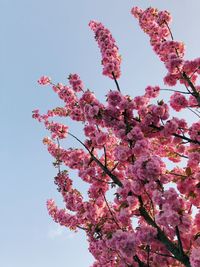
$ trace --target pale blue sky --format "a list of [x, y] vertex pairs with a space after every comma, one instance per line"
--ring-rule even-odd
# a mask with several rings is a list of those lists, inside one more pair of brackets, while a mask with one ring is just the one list
[[[91, 32], [87, 25], [90, 19], [100, 20], [107, 27], [111, 30], [119, 46], [123, 60], [120, 84], [123, 92], [133, 96], [142, 93], [146, 85], [162, 85], [162, 77], [165, 72], [163, 65], [153, 53], [146, 37], [130, 14], [131, 7], [137, 5], [144, 7], [153, 6], [162, 9], [168, 9], [173, 15], [173, 30], [175, 39], [182, 40], [186, 43], [187, 51], [186, 55], [191, 59], [199, 56], [200, 39], [199, 35], [200, 17], [199, 19], [200, 1], [196, 0], [164, 0], [141, 1], [117, 0], [56, 0], [0, 0], [0, 33], [0, 54], [1, 62], [0, 67], [1, 81], [0, 100], [1, 122], [1, 151], [0, 155], [1, 165], [0, 210], [0, 266], [7, 267], [80, 267], [89, 267], [93, 260], [87, 251], [87, 244], [82, 234], [75, 235], [65, 230], [60, 230], [47, 214], [45, 203], [47, 198], [56, 198], [57, 202], [62, 205], [59, 195], [53, 182], [55, 171], [51, 163], [52, 159], [41, 142], [46, 133], [42, 126], [35, 121], [31, 119], [31, 111], [38, 107], [44, 112], [49, 109], [61, 103], [50, 89], [39, 87], [36, 81], [42, 74], [50, 75], [55, 82], [60, 81], [64, 83], [68, 75], [75, 72], [79, 73], [87, 87], [93, 90], [102, 100], [108, 89], [116, 88], [114, 83], [101, 75], [100, 54]], [[71, 132], [81, 136], [80, 128], [70, 124]], [[77, 186], [86, 190], [74, 175]], [[73, 140], [69, 140], [70, 143], [76, 145]]]

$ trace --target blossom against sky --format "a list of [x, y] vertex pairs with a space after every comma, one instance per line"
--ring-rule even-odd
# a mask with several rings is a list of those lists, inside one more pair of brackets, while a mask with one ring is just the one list
[[[73, 0], [48, 1], [0, 0], [1, 12], [1, 41], [0, 52], [1, 60], [0, 73], [2, 74], [0, 103], [2, 128], [1, 135], [1, 164], [2, 168], [0, 194], [1, 223], [0, 232], [1, 239], [0, 246], [0, 265], [6, 267], [41, 267], [45, 266], [52, 267], [56, 266], [85, 267], [89, 266], [93, 261], [87, 250], [87, 244], [83, 234], [75, 235], [67, 230], [58, 227], [47, 214], [45, 202], [49, 198], [56, 198], [62, 207], [60, 198], [52, 179], [56, 173], [51, 163], [52, 159], [41, 142], [46, 133], [41, 126], [31, 119], [31, 111], [39, 106], [44, 112], [60, 103], [55, 94], [49, 89], [38, 86], [37, 81], [41, 75], [48, 75], [56, 82], [65, 82], [69, 74], [76, 72], [80, 75], [86, 86], [94, 91], [99, 98], [103, 99], [109, 89], [115, 88], [114, 82], [102, 75], [101, 56], [88, 24], [91, 19], [101, 21], [112, 33], [117, 42], [122, 59], [122, 74], [119, 82], [124, 93], [134, 95], [141, 94], [147, 85], [162, 85], [162, 78], [165, 72], [164, 67], [150, 47], [148, 37], [143, 33], [130, 13], [132, 6], [138, 5], [144, 8], [151, 5], [160, 9], [167, 9], [172, 13], [173, 19], [172, 29], [177, 40], [183, 40], [186, 44], [186, 56], [190, 59], [198, 57], [200, 41], [198, 30], [200, 24], [199, 17], [200, 2], [194, 0], [188, 1], [169, 0], [165, 1], [154, 0], [134, 1], [105, 0], [97, 1], [87, 0], [83, 1]], [[82, 130], [73, 125], [69, 125], [72, 132], [80, 136]], [[78, 187], [87, 190], [84, 186], [73, 173]], [[69, 140], [70, 144], [76, 146], [73, 140]]]

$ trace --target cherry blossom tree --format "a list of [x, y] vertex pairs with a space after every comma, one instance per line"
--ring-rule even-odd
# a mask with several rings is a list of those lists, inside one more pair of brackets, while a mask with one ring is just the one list
[[[132, 16], [137, 19], [142, 30], [149, 36], [151, 46], [158, 57], [164, 64], [167, 70], [164, 82], [171, 95], [169, 104], [159, 98], [160, 86], [147, 86], [143, 95], [134, 97], [124, 95], [118, 82], [121, 73], [120, 69], [121, 57], [114, 38], [108, 29], [100, 22], [92, 21], [88, 24], [94, 34], [102, 55], [103, 74], [113, 80], [116, 86], [116, 90], [112, 90], [107, 93], [105, 104], [100, 102], [92, 91], [86, 89], [78, 74], [69, 74], [69, 85], [64, 85], [60, 83], [54, 84], [50, 78], [46, 76], [41, 77], [38, 82], [42, 85], [49, 85], [64, 103], [63, 107], [57, 107], [43, 115], [37, 110], [33, 111], [33, 117], [43, 124], [50, 131], [51, 137], [45, 137], [43, 141], [49, 152], [55, 160], [54, 164], [58, 171], [54, 181], [64, 201], [64, 208], [58, 208], [53, 200], [47, 200], [47, 207], [50, 215], [54, 221], [74, 231], [85, 231], [89, 244], [89, 250], [96, 259], [92, 267], [157, 267], [200, 266], [200, 170], [199, 166], [200, 158], [200, 87], [197, 80], [200, 73], [200, 58], [189, 60], [184, 59], [185, 47], [183, 43], [175, 40], [170, 29], [171, 15], [166, 11], [159, 11], [155, 8], [141, 9], [135, 6], [131, 11]], [[68, 117], [72, 120], [83, 124], [85, 140], [81, 140], [69, 131], [68, 126], [52, 120], [54, 116], [63, 117]], [[71, 169], [77, 171], [78, 175], [88, 186], [88, 200], [84, 199], [83, 195], [74, 186], [69, 174]], [[197, 121], [193, 123], [171, 115], [173, 110], [180, 113], [184, 109], [195, 114]], [[67, 148], [61, 145], [64, 138], [74, 138], [77, 142], [78, 148]], [[166, 160], [173, 162], [175, 167], [170, 167]], [[172, 89], [178, 83], [181, 90]], [[108, 195], [110, 191], [114, 192], [112, 200]]]

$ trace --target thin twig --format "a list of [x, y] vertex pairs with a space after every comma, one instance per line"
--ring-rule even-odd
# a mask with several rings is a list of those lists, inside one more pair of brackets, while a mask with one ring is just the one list
[[121, 228], [116, 219], [111, 209], [110, 208], [110, 207], [104, 194], [102, 191], [103, 190], [100, 190], [101, 194], [102, 194], [107, 206], [110, 213], [115, 223], [118, 227], [120, 230]]
[[157, 251], [152, 251], [151, 249], [151, 253], [157, 254], [157, 255], [165, 257], [170, 257], [174, 259], [177, 259], [172, 255], [171, 255], [155, 252]]
[[105, 145], [103, 146], [104, 152], [105, 165], [107, 168], [107, 158], [106, 149]]
[[198, 91], [196, 89], [194, 85], [188, 75], [184, 72], [182, 74], [183, 79], [187, 81], [188, 85], [189, 85], [193, 92], [192, 94], [196, 99], [198, 103], [199, 107], [200, 105], [200, 95]]
[[82, 230], [87, 231], [88, 229], [84, 227], [78, 226], [76, 227]]
[[200, 67], [198, 67], [198, 69], [197, 67], [195, 71], [193, 71], [193, 73], [189, 76], [190, 80], [194, 74], [200, 69]]
[[164, 89], [166, 88], [162, 88], [159, 90], [165, 91], [169, 91], [178, 92], [184, 94], [191, 94], [188, 92], [186, 92], [173, 89], [166, 89], [168, 88]]
[[173, 42], [174, 38], [172, 32], [167, 22], [165, 20], [164, 22], [168, 29], [172, 40]]
[[111, 170], [111, 172], [113, 172], [119, 164], [119, 162], [117, 162]]
[[99, 179], [95, 177], [92, 178], [100, 182], [108, 184], [112, 184], [114, 182], [108, 182], [101, 179]]
[[147, 267], [150, 267], [150, 248], [148, 244], [147, 247]]
[[118, 82], [115, 76], [114, 72], [112, 72], [112, 75], [116, 85], [118, 91], [121, 92]]
[[[58, 165], [58, 171], [59, 175], [61, 173], [60, 164], [60, 160], [61, 162], [60, 158], [60, 154], [58, 153], [57, 157]], [[60, 151], [60, 145], [59, 138], [57, 138], [57, 142], [59, 151]]]
[[200, 115], [198, 114], [193, 110], [191, 109], [193, 108], [187, 107], [190, 111], [200, 118]]
[[166, 174], [170, 174], [175, 176], [184, 177], [182, 178], [187, 178], [187, 176], [185, 175], [180, 174], [171, 172], [166, 173], [168, 172], [164, 173]]

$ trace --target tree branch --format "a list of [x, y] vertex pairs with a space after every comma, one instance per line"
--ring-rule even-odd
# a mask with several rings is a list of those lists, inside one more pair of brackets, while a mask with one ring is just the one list
[[136, 262], [138, 263], [139, 267], [148, 267], [146, 264], [141, 261], [137, 255], [136, 255], [133, 257]]
[[109, 211], [115, 223], [120, 230], [121, 228], [116, 219], [110, 207], [104, 194], [101, 189], [100, 193], [101, 192], [105, 201]]
[[94, 155], [87, 147], [82, 141], [72, 134], [71, 133], [67, 133], [74, 138], [85, 147], [85, 148], [89, 153], [91, 157], [99, 166], [112, 180], [114, 183], [120, 187], [123, 187], [123, 185], [119, 179], [105, 166], [97, 159]]
[[114, 72], [112, 72], [112, 75], [116, 85], [118, 91], [121, 92], [118, 82], [115, 76]]
[[138, 198], [140, 205], [140, 206], [139, 210], [141, 215], [145, 220], [148, 224], [157, 229], [157, 237], [160, 242], [164, 244], [168, 251], [169, 251], [173, 254], [176, 259], [187, 267], [191, 267], [189, 260], [189, 257], [183, 252], [185, 251], [181, 252], [180, 250], [165, 234], [151, 217], [146, 210], [144, 206], [143, 201], [141, 196], [138, 197]]
[[[180, 138], [187, 141], [191, 143], [198, 144], [200, 145], [200, 142], [196, 140], [194, 140], [190, 138], [183, 135], [180, 135], [176, 133], [171, 134], [176, 137]], [[154, 125], [148, 125], [151, 127], [158, 130], [162, 130], [162, 127], [158, 127]]]
[[184, 252], [181, 239], [179, 229], [177, 225], [175, 228], [178, 241], [178, 246], [181, 253], [184, 254]]
[[198, 103], [199, 107], [200, 105], [200, 95], [198, 91], [196, 89], [194, 85], [191, 80], [185, 72], [183, 72], [182, 75], [183, 79], [187, 81], [188, 83], [188, 84], [192, 90], [193, 91], [193, 95], [196, 99]]
[[[180, 138], [187, 141], [191, 143], [198, 144], [200, 145], [200, 142], [198, 141], [185, 136], [177, 134], [178, 133], [173, 133], [172, 135], [176, 137]], [[159, 127], [154, 125], [147, 125], [150, 127], [156, 129], [160, 131], [163, 129], [163, 126]], [[133, 118], [135, 121], [140, 122], [141, 122], [141, 120], [137, 118]]]
[[150, 252], [158, 255], [164, 257], [169, 257], [175, 259], [175, 257], [171, 255], [166, 254], [157, 252], [155, 251], [150, 250]]

